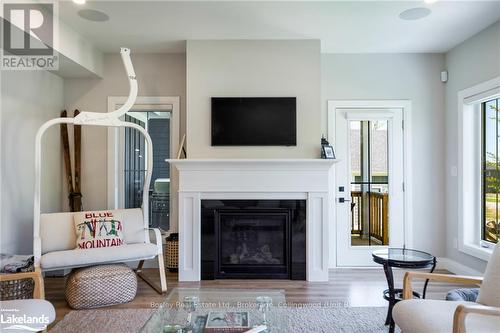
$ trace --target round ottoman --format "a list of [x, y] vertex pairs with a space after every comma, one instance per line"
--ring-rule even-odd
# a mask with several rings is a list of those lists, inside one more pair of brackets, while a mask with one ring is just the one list
[[76, 269], [72, 271], [66, 281], [65, 296], [68, 303], [73, 309], [86, 309], [107, 306], [129, 302], [134, 299], [137, 291], [137, 280], [136, 275], [132, 269], [123, 264], [110, 264]]

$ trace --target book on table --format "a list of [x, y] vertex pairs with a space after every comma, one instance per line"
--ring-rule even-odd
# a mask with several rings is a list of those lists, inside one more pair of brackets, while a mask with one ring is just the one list
[[204, 330], [205, 333], [242, 333], [247, 331], [251, 329], [248, 312], [232, 311], [212, 311], [208, 314]]

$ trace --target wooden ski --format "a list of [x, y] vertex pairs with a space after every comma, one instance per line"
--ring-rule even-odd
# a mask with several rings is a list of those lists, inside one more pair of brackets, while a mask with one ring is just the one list
[[[74, 211], [74, 208], [72, 195], [74, 191], [73, 186], [73, 182], [71, 162], [68, 131], [67, 124], [61, 124], [60, 127], [61, 136], [63, 148], [63, 155], [65, 167], [67, 184], [68, 184], [69, 202], [70, 211]], [[64, 109], [61, 113], [61, 118], [66, 118], [68, 113]]]
[[[81, 125], [74, 125], [74, 159], [75, 163], [74, 182], [74, 186], [73, 205], [74, 211], [81, 211], [82, 209], [81, 179]], [[80, 113], [79, 110], [74, 110], [74, 118]]]

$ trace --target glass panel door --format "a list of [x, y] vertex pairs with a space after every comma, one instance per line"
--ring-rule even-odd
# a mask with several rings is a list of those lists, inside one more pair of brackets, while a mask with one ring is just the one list
[[404, 168], [403, 110], [398, 108], [390, 109], [375, 108], [371, 109], [337, 108], [333, 114], [335, 118], [335, 147], [338, 160], [335, 167], [336, 189], [336, 212], [335, 216], [336, 248], [335, 254], [337, 266], [374, 266], [371, 253], [376, 249], [389, 246], [396, 247], [404, 247], [405, 239]]
[[[165, 231], [170, 230], [170, 165], [164, 161], [170, 157], [170, 112], [148, 111], [130, 111], [125, 116], [125, 121], [135, 123], [146, 129], [152, 139], [153, 145], [153, 169], [151, 182], [149, 190], [149, 209], [150, 227], [160, 228]], [[124, 139], [124, 208], [140, 208], [142, 204], [143, 189], [146, 172], [146, 166], [147, 156], [146, 143], [143, 136], [136, 130], [131, 128], [125, 128]]]
[[350, 149], [351, 173], [350, 177], [351, 197], [351, 246], [389, 245], [389, 194], [388, 149], [388, 120], [352, 120], [349, 125], [350, 133]]
[[[144, 179], [146, 172], [146, 161], [144, 157], [146, 153], [145, 140], [141, 133], [132, 128], [127, 127], [125, 130], [125, 142], [124, 171], [125, 191], [124, 195], [125, 203], [125, 208], [140, 208], [142, 204], [142, 196]], [[137, 124], [145, 129], [145, 122], [129, 115], [125, 115], [125, 121]]]

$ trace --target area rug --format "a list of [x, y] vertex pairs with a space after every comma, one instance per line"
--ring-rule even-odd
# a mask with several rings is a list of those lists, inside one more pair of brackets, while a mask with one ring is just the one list
[[[309, 332], [326, 333], [333, 333], [337, 332], [348, 333], [385, 333], [389, 330], [384, 324], [387, 308], [381, 307], [278, 307], [275, 314], [285, 321], [287, 328], [282, 332], [299, 333]], [[100, 333], [104, 332], [113, 333], [137, 333], [155, 310], [151, 309], [98, 309], [96, 310], [85, 310], [73, 311], [66, 315], [49, 333], [57, 333], [77, 332]]]

